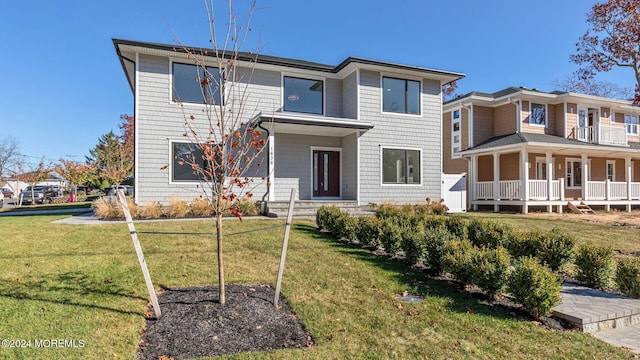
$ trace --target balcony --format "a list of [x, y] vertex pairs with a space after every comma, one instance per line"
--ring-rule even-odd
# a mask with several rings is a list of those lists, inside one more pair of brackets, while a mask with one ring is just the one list
[[628, 146], [627, 139], [626, 129], [623, 127], [595, 126], [577, 127], [577, 139], [580, 141], [596, 144], [623, 146]]

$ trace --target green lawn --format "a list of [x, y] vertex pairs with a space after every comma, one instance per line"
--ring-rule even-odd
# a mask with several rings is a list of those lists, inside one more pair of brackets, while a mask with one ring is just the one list
[[[295, 220], [292, 232], [282, 290], [317, 343], [313, 348], [244, 354], [234, 357], [240, 359], [394, 359], [486, 359], [618, 359], [631, 357], [629, 353], [578, 332], [556, 333], [542, 328], [525, 319], [516, 318], [409, 268], [401, 263], [372, 255], [370, 251], [337, 242], [316, 230], [313, 220]], [[0, 337], [4, 339], [64, 339], [84, 342], [84, 347], [60, 349], [50, 348], [0, 349], [0, 359], [133, 359], [140, 338], [148, 296], [126, 225], [120, 224], [73, 226], [51, 224], [61, 215], [1, 218], [0, 289]], [[155, 288], [210, 284], [215, 283], [215, 247], [210, 238], [192, 236], [140, 234], [140, 238]], [[226, 237], [226, 274], [228, 283], [275, 283], [283, 228]], [[137, 223], [138, 231], [179, 231], [200, 232], [211, 231], [211, 223], [203, 221]], [[228, 233], [273, 225], [284, 220], [225, 220]], [[399, 303], [393, 296], [405, 290], [423, 295], [427, 300], [419, 304]], [[587, 224], [581, 231], [591, 231]]]

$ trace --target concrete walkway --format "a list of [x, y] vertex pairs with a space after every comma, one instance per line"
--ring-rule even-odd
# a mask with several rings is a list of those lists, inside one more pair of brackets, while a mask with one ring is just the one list
[[590, 333], [595, 337], [616, 346], [624, 347], [635, 353], [640, 353], [640, 300], [634, 299], [573, 284], [564, 283], [561, 291], [562, 303], [553, 309], [553, 315], [565, 319], [580, 328], [585, 332]]

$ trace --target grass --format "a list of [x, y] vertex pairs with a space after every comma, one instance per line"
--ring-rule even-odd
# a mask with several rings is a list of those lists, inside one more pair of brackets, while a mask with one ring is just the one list
[[638, 239], [640, 236], [640, 230], [630, 227], [605, 225], [601, 224], [587, 224], [583, 222], [575, 221], [569, 221], [551, 220], [533, 217], [522, 214], [494, 213], [479, 212], [468, 212], [454, 215], [470, 219], [476, 219], [480, 218], [505, 223], [513, 227], [518, 230], [549, 230], [556, 226], [572, 234], [576, 239], [577, 244], [592, 242], [602, 246], [608, 246], [617, 251], [623, 252], [640, 250], [640, 246]]
[[[522, 359], [631, 358], [630, 354], [582, 333], [574, 332], [556, 333], [542, 328], [525, 319], [514, 317], [395, 261], [373, 255], [369, 251], [335, 241], [327, 235], [317, 232], [313, 220], [296, 220], [292, 230], [282, 291], [314, 338], [316, 345], [309, 349], [250, 353], [225, 357], [232, 359], [360, 359], [419, 358], [440, 359], [499, 358]], [[0, 334], [3, 339], [58, 339], [83, 340], [84, 348], [48, 348], [0, 349], [0, 359], [133, 359], [145, 321], [143, 316], [148, 297], [126, 225], [122, 224], [90, 225], [55, 225], [50, 222], [64, 216], [49, 215], [2, 218], [0, 269]], [[155, 288], [211, 284], [216, 282], [215, 244], [209, 238], [197, 236], [140, 234], [140, 238]], [[277, 272], [283, 228], [260, 232], [228, 236], [225, 241], [226, 253], [226, 276], [229, 283], [274, 283]], [[173, 221], [136, 224], [138, 231], [167, 231], [210, 232], [212, 224], [206, 221]], [[271, 226], [284, 220], [225, 220], [226, 233]], [[425, 302], [417, 304], [401, 303], [393, 296], [406, 290], [425, 296]], [[583, 225], [582, 231], [590, 231], [590, 225]]]

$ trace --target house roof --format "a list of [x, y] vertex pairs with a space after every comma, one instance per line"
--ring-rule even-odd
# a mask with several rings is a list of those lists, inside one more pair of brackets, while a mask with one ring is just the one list
[[[349, 57], [336, 66], [296, 59], [243, 52], [236, 53], [228, 52], [222, 55], [226, 58], [231, 58], [236, 54], [239, 61], [264, 66], [272, 66], [298, 69], [337, 75], [343, 74], [348, 75], [355, 68], [405, 72], [439, 80], [443, 83], [448, 83], [466, 76], [461, 73], [387, 62], [355, 57]], [[135, 52], [169, 56], [180, 56], [184, 57], [189, 53], [205, 56], [214, 56], [215, 49], [137, 41], [113, 38], [113, 43], [131, 87], [133, 90], [133, 78], [132, 74]]]
[[515, 133], [506, 135], [494, 137], [475, 146], [461, 152], [462, 155], [483, 152], [487, 150], [495, 150], [512, 147], [517, 147], [520, 145], [527, 145], [550, 146], [589, 150], [602, 150], [620, 152], [637, 152], [640, 148], [640, 143], [636, 142], [629, 142], [627, 147], [614, 146], [589, 143], [573, 139], [565, 138], [561, 136], [556, 136], [544, 134], [528, 133]]
[[518, 100], [533, 101], [539, 101], [543, 103], [553, 104], [568, 103], [576, 103], [585, 105], [609, 107], [620, 112], [640, 113], [640, 107], [634, 106], [632, 101], [609, 98], [562, 91], [545, 92], [537, 89], [528, 89], [525, 87], [513, 87], [513, 86], [491, 93], [474, 91], [444, 102], [443, 106], [445, 112], [451, 110], [452, 108], [474, 104], [491, 107], [501, 106]]

